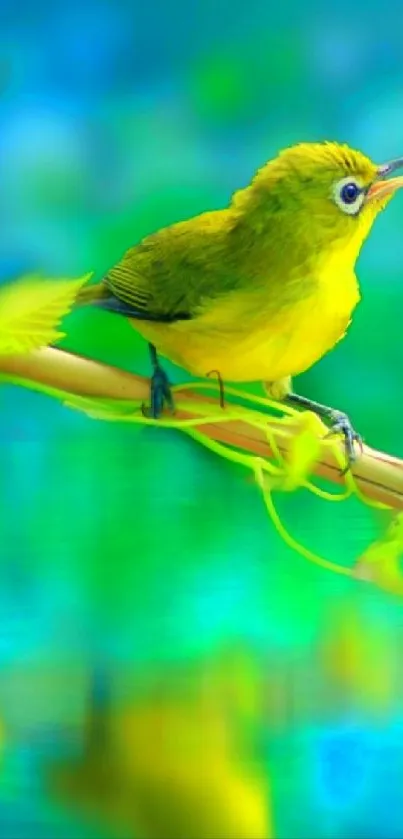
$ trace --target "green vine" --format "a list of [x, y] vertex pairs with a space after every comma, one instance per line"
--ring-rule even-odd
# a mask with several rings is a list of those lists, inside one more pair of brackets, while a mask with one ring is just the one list
[[[226, 395], [240, 399], [251, 404], [251, 409], [228, 402], [224, 411], [217, 403], [197, 400], [197, 390], [214, 390], [218, 394], [218, 387], [212, 382], [191, 383], [173, 388], [173, 392], [188, 390], [194, 393], [194, 399], [177, 400], [177, 410], [198, 415], [188, 419], [165, 417], [155, 420], [143, 416], [141, 401], [132, 401], [79, 396], [33, 381], [1, 374], [0, 381], [29, 388], [57, 399], [70, 408], [81, 411], [94, 419], [121, 422], [179, 430], [215, 454], [249, 471], [253, 476], [273, 525], [284, 542], [308, 561], [337, 574], [371, 580], [382, 587], [403, 595], [403, 583], [397, 563], [403, 548], [403, 520], [399, 515], [393, 520], [393, 539], [388, 530], [384, 538], [370, 546], [360, 559], [358, 575], [354, 569], [339, 565], [313, 552], [299, 542], [288, 532], [277, 511], [274, 496], [277, 491], [290, 492], [303, 487], [324, 501], [342, 502], [354, 495], [371, 508], [388, 509], [385, 504], [369, 499], [361, 492], [352, 474], [348, 472], [345, 477], [346, 488], [342, 491], [330, 492], [316, 485], [310, 478], [322, 446], [330, 448], [341, 470], [344, 466], [344, 460], [336, 437], [324, 437], [324, 427], [318, 418], [309, 412], [300, 413], [284, 405], [285, 416], [275, 418], [279, 428], [291, 425], [298, 430], [293, 434], [291, 447], [286, 458], [280, 452], [272, 429], [268, 421], [279, 408], [278, 403], [231, 388], [226, 388]], [[238, 420], [262, 431], [273, 454], [272, 460], [240, 451], [231, 445], [214, 440], [201, 431], [201, 416], [209, 425]], [[363, 571], [363, 559], [366, 567], [378, 568], [376, 574]], [[386, 566], [382, 560], [387, 556], [388, 561]], [[394, 569], [391, 582], [391, 563]]]
[[[320, 420], [310, 412], [299, 413], [282, 403], [279, 418], [279, 403], [226, 386], [226, 396], [251, 405], [247, 407], [232, 402], [228, 402], [224, 410], [218, 406], [218, 386], [212, 381], [190, 383], [172, 389], [177, 395], [178, 411], [197, 415], [190, 419], [163, 418], [155, 420], [145, 417], [139, 401], [134, 401], [81, 397], [37, 382], [2, 373], [0, 382], [22, 386], [58, 399], [65, 405], [98, 419], [135, 423], [180, 430], [214, 453], [250, 471], [260, 492], [268, 514], [278, 534], [289, 547], [314, 564], [338, 574], [372, 581], [382, 588], [403, 596], [403, 578], [399, 566], [399, 558], [403, 550], [403, 514], [396, 516], [382, 538], [370, 545], [353, 568], [346, 568], [323, 558], [302, 545], [289, 534], [278, 514], [274, 501], [275, 491], [291, 492], [303, 487], [323, 500], [334, 502], [344, 501], [354, 495], [370, 507], [388, 509], [386, 505], [369, 499], [362, 494], [351, 472], [346, 473], [344, 491], [332, 493], [317, 486], [310, 478], [323, 446], [328, 447], [342, 470], [344, 461], [336, 436], [329, 436]], [[0, 290], [0, 354], [22, 354], [55, 342], [64, 334], [58, 330], [62, 319], [73, 305], [79, 288], [88, 280], [88, 276], [75, 280], [45, 280], [33, 275]], [[232, 445], [212, 440], [201, 428], [204, 419], [209, 425], [238, 420], [260, 431], [266, 439], [273, 456], [269, 459], [244, 452]], [[286, 459], [281, 453], [268, 420], [274, 415], [278, 427], [293, 426], [293, 433]], [[217, 401], [197, 400], [199, 390], [214, 390]], [[179, 393], [188, 389], [193, 396], [182, 401]]]

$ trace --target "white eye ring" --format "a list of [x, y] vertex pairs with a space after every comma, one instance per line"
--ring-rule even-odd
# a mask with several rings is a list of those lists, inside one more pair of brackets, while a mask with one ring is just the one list
[[[362, 185], [359, 180], [352, 176], [348, 176], [338, 181], [333, 188], [333, 198], [338, 207], [345, 213], [349, 215], [356, 215], [361, 208], [365, 199], [365, 194]], [[356, 194], [354, 197], [354, 186], [356, 190]], [[350, 191], [350, 195], [348, 195], [348, 191]]]

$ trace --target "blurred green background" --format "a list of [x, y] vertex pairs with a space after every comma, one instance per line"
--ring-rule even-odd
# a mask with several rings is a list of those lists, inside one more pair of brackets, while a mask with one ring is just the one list
[[[42, 396], [4, 385], [0, 392], [0, 836], [4, 839], [101, 839], [117, 835], [139, 839], [211, 839], [275, 835], [278, 839], [384, 839], [403, 835], [402, 639], [403, 605], [397, 598], [314, 568], [283, 545], [269, 523], [259, 494], [243, 474], [173, 431], [95, 422]], [[399, 2], [289, 3], [163, 0], [147, 3], [119, 0], [19, 3], [3, 0], [0, 13], [1, 73], [0, 126], [0, 274], [3, 282], [37, 269], [53, 277], [78, 276], [93, 269], [98, 277], [141, 237], [165, 225], [226, 204], [232, 192], [247, 183], [256, 169], [285, 145], [304, 140], [333, 139], [350, 143], [380, 162], [403, 154], [403, 8]], [[297, 382], [300, 392], [347, 411], [370, 445], [403, 456], [402, 421], [403, 198], [399, 195], [378, 220], [358, 262], [363, 299], [346, 340]], [[337, 563], [352, 564], [383, 524], [356, 501], [331, 506], [301, 492], [279, 499], [279, 507], [294, 536]], [[118, 732], [95, 736], [96, 747], [113, 776], [112, 748], [119, 768], [87, 812], [77, 791], [60, 795], [49, 782], [56, 765], [83, 760], [87, 751], [86, 728], [94, 679], [105, 687], [96, 692], [95, 708], [122, 710], [123, 747]], [[78, 312], [66, 319], [66, 348], [145, 374], [149, 373], [147, 348], [124, 321], [103, 312]], [[208, 710], [185, 710], [206, 693], [232, 731], [234, 756], [221, 761], [218, 735]], [[113, 802], [106, 816], [100, 804], [115, 785], [131, 806], [121, 819]], [[255, 810], [246, 792], [253, 767]], [[185, 827], [175, 812], [166, 813], [167, 799], [175, 801]], [[209, 787], [213, 780], [225, 799], [215, 798]], [[176, 383], [188, 376], [170, 367]], [[178, 752], [185, 755], [175, 783]], [[75, 782], [85, 799], [86, 780]], [[203, 828], [200, 812], [212, 817]], [[137, 721], [131, 728], [127, 708]]]

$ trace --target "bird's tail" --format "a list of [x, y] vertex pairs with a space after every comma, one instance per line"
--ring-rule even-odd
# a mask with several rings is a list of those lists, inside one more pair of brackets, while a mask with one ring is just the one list
[[80, 308], [84, 306], [92, 306], [133, 319], [171, 322], [171, 319], [163, 318], [140, 310], [128, 303], [115, 296], [109, 286], [107, 276], [104, 279], [97, 283], [85, 286], [79, 290], [74, 304], [72, 308]]
[[97, 302], [101, 301], [110, 296], [110, 291], [103, 280], [95, 284], [87, 285], [80, 289], [75, 300], [74, 308], [79, 308], [83, 306], [97, 304]]

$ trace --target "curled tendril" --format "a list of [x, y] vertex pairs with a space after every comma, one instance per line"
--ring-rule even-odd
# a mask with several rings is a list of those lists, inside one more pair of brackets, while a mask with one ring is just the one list
[[[308, 561], [340, 575], [355, 577], [359, 576], [354, 568], [345, 567], [332, 562], [314, 553], [297, 541], [287, 530], [278, 514], [273, 498], [275, 491], [289, 491], [302, 487], [323, 500], [341, 502], [354, 495], [368, 506], [387, 510], [387, 505], [368, 498], [362, 494], [351, 472], [345, 474], [346, 490], [334, 493], [325, 490], [313, 483], [310, 477], [322, 445], [329, 448], [341, 469], [345, 463], [337, 439], [323, 435], [323, 426], [316, 416], [309, 412], [300, 413], [289, 406], [230, 387], [225, 387], [225, 393], [253, 405], [253, 410], [228, 402], [224, 411], [215, 404], [197, 399], [197, 390], [215, 389], [222, 398], [220, 383], [206, 382], [191, 383], [172, 388], [173, 392], [188, 390], [194, 391], [194, 399], [186, 399], [184, 410], [197, 416], [185, 419], [162, 417], [157, 420], [144, 416], [141, 403], [132, 401], [78, 396], [38, 383], [2, 375], [0, 380], [22, 385], [58, 398], [68, 407], [82, 411], [93, 418], [176, 429], [181, 431], [217, 455], [248, 470], [253, 476], [273, 525], [284, 542]], [[212, 439], [200, 430], [202, 416], [209, 425], [238, 420], [258, 429], [265, 435], [273, 457], [268, 459], [240, 451], [229, 444]], [[291, 424], [299, 430], [294, 436], [292, 447], [286, 460], [281, 453], [268, 420], [273, 418], [273, 412], [283, 414], [276, 421], [282, 428]], [[403, 524], [402, 531], [400, 543], [403, 551]], [[403, 595], [403, 580], [401, 584]]]

